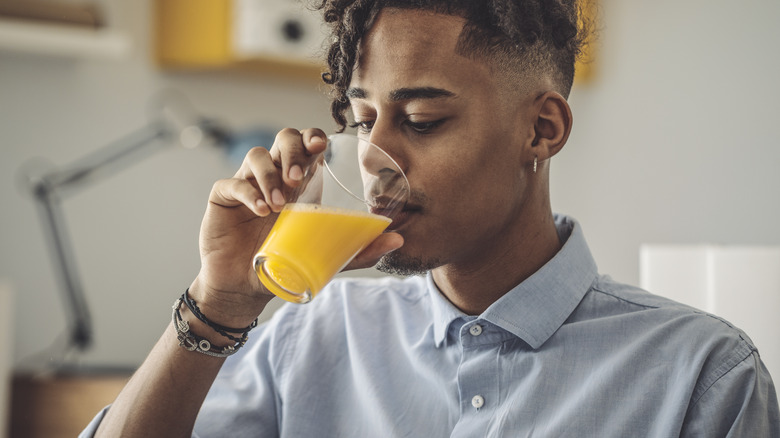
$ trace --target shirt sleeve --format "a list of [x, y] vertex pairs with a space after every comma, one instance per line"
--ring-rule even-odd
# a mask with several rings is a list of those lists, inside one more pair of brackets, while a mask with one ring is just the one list
[[245, 355], [226, 361], [211, 388], [202, 406], [196, 421], [194, 430], [197, 436], [229, 436], [233, 437], [256, 436], [278, 436], [278, 400], [271, 370], [263, 360], [267, 354], [264, 343], [254, 343]]
[[[78, 436], [78, 438], [93, 438], [98, 428], [109, 409], [110, 405], [100, 411], [87, 426]], [[199, 438], [197, 434], [193, 433], [191, 438]]]
[[282, 402], [279, 391], [279, 387], [288, 367], [294, 347], [294, 335], [298, 316], [297, 308], [293, 306], [285, 306], [275, 312], [271, 320], [255, 329], [250, 335], [250, 339], [240, 351], [226, 360], [202, 406], [195, 424], [193, 437], [228, 436], [239, 438], [244, 437], [270, 437], [279, 436], [279, 426], [281, 419]]
[[766, 438], [780, 437], [780, 410], [775, 388], [768, 371], [755, 350], [751, 351], [735, 364], [723, 363], [718, 374], [704, 377], [702, 390], [698, 399], [694, 399], [688, 411], [681, 436], [693, 437]]
[[[228, 358], [216, 378], [201, 408], [194, 427], [192, 438], [218, 436], [243, 437], [278, 436], [281, 402], [277, 389], [279, 374], [278, 370], [285, 368], [281, 363], [289, 353], [287, 345], [279, 340], [290, 330], [290, 319], [295, 317], [293, 313], [277, 311], [271, 321], [260, 326], [251, 332], [248, 343], [234, 355]], [[93, 437], [110, 406], [101, 410], [78, 437], [89, 438]]]
[[96, 432], [109, 407], [106, 407], [98, 413], [82, 432], [79, 434], [78, 438], [92, 438]]

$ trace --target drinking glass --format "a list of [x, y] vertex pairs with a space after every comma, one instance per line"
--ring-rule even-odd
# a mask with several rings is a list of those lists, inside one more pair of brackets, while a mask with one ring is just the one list
[[378, 146], [356, 136], [348, 134], [333, 134], [327, 138], [327, 148], [308, 169], [301, 184], [289, 197], [292, 201], [285, 205], [253, 261], [254, 268], [262, 284], [281, 299], [296, 303], [307, 303], [362, 250], [382, 233], [392, 222], [393, 216], [404, 208], [410, 193], [408, 180], [395, 160]]

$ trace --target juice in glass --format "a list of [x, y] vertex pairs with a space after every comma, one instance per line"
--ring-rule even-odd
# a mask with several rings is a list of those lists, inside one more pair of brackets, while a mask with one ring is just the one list
[[384, 231], [392, 221], [387, 217], [366, 212], [328, 207], [315, 204], [293, 203], [284, 207], [254, 260], [254, 268], [262, 284], [276, 295], [288, 301], [304, 303], [309, 301], [356, 255]]

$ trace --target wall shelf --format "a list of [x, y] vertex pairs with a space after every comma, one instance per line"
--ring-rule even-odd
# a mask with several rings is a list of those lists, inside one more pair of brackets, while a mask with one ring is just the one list
[[77, 59], [81, 58], [120, 59], [125, 57], [130, 53], [132, 44], [130, 38], [124, 34], [110, 29], [92, 29], [69, 25], [60, 25], [22, 20], [0, 19], [0, 51], [33, 54], [46, 56]]
[[154, 0], [155, 31], [155, 57], [158, 66], [167, 71], [204, 71], [225, 70], [272, 74], [280, 76], [321, 81], [321, 73], [326, 69], [318, 60], [318, 53], [324, 37], [319, 13], [307, 10], [299, 1], [283, 0]]

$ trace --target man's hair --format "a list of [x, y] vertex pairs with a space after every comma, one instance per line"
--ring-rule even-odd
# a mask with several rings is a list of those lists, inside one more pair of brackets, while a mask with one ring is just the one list
[[547, 76], [551, 78], [557, 91], [567, 98], [573, 82], [576, 61], [580, 54], [586, 37], [581, 13], [580, 0], [318, 0], [317, 8], [323, 11], [325, 21], [331, 25], [332, 33], [327, 55], [328, 71], [322, 74], [323, 81], [332, 86], [331, 113], [342, 131], [347, 123], [345, 113], [349, 106], [347, 92], [358, 57], [361, 40], [383, 8], [416, 9], [462, 17], [466, 20], [456, 48], [459, 54], [474, 59], [485, 59], [494, 67], [516, 79], [526, 75]]

